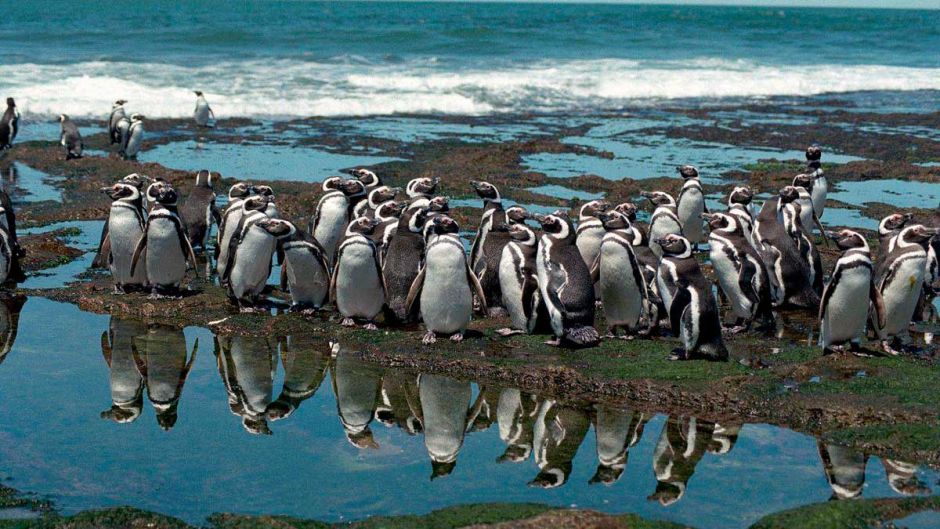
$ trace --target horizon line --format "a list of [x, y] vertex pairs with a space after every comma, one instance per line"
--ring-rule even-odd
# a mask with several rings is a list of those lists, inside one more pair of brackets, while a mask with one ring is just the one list
[[[343, 2], [381, 3], [455, 3], [478, 4], [546, 4], [593, 5], [613, 5], [695, 7], [732, 7], [755, 8], [788, 9], [837, 9], [870, 10], [915, 11], [935, 11], [940, 10], [940, 5], [935, 6], [887, 5], [872, 6], [852, 5], [852, 0], [846, 0], [845, 5], [797, 5], [773, 2], [764, 4], [744, 1], [732, 0], [726, 2], [721, 0], [706, 0], [702, 2], [674, 0], [644, 0], [640, 1], [626, 0], [339, 0]], [[286, 0], [290, 1], [308, 1], [306, 0]]]

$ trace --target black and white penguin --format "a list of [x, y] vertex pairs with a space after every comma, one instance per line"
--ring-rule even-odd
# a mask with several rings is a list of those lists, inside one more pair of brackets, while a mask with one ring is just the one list
[[60, 144], [65, 148], [66, 160], [81, 158], [83, 149], [83, 141], [78, 128], [75, 123], [71, 121], [67, 115], [63, 114], [59, 116], [60, 126]]
[[191, 354], [188, 350], [185, 336], [182, 328], [158, 324], [147, 325], [146, 333], [135, 335], [133, 340], [135, 359], [147, 389], [147, 395], [154, 409], [158, 426], [165, 431], [171, 430], [178, 420], [178, 406], [185, 383], [196, 359], [198, 348], [198, 338], [194, 343]]
[[631, 235], [631, 242], [634, 247], [643, 246], [648, 246], [649, 242], [648, 228], [637, 221], [637, 214], [638, 208], [634, 203], [630, 202], [619, 203], [613, 210], [626, 215], [631, 225], [630, 231]]
[[653, 468], [657, 482], [655, 492], [647, 498], [657, 501], [663, 506], [668, 506], [680, 500], [684, 495], [697, 466], [707, 452], [714, 426], [711, 422], [701, 421], [693, 417], [668, 417], [653, 451]]
[[901, 345], [901, 339], [907, 332], [923, 289], [927, 258], [926, 248], [930, 240], [939, 231], [916, 224], [904, 228], [896, 238], [892, 249], [879, 264], [876, 285], [883, 298], [886, 318], [882, 326], [880, 321], [875, 321], [873, 327], [877, 336], [882, 342], [882, 346], [886, 353], [893, 355], [900, 354], [896, 348]]
[[457, 457], [462, 446], [467, 429], [472, 391], [470, 382], [432, 374], [421, 374], [418, 378], [419, 397], [423, 421], [425, 446], [432, 464], [432, 480], [450, 474], [455, 469]]
[[0, 120], [0, 150], [11, 148], [18, 132], [18, 125], [20, 114], [12, 97], [8, 97], [6, 101], [6, 108]]
[[538, 247], [536, 261], [537, 277], [542, 298], [547, 308], [555, 340], [547, 343], [554, 345], [566, 344], [571, 346], [584, 347], [596, 345], [601, 339], [593, 326], [595, 313], [595, 296], [590, 272], [575, 244], [576, 234], [573, 224], [563, 211], [549, 215], [536, 215], [535, 219], [541, 224], [543, 231]]
[[819, 146], [811, 146], [806, 149], [807, 171], [813, 179], [813, 184], [811, 193], [815, 213], [817, 218], [822, 218], [825, 208], [828, 190], [828, 181], [821, 166], [821, 158], [822, 152]]
[[290, 292], [292, 301], [291, 310], [298, 310], [308, 313], [320, 309], [328, 300], [331, 270], [325, 250], [312, 236], [294, 225], [292, 235], [279, 241], [284, 258], [281, 268], [280, 283], [281, 290]]
[[534, 458], [539, 470], [538, 475], [529, 482], [529, 486], [547, 489], [559, 487], [567, 482], [573, 469], [573, 460], [590, 427], [590, 418], [584, 409], [561, 405], [553, 400], [544, 400], [540, 404], [533, 431]]
[[814, 187], [814, 180], [811, 175], [805, 174], [797, 174], [792, 181], [792, 186], [796, 188], [800, 196], [794, 201], [800, 205], [800, 216], [801, 222], [807, 234], [811, 234], [814, 226], [819, 229], [821, 235], [824, 241], [828, 244], [828, 239], [825, 238], [826, 233], [822, 226], [820, 219], [816, 216], [814, 202], [811, 194]]
[[721, 323], [711, 285], [702, 272], [698, 262], [692, 255], [692, 247], [688, 240], [679, 235], [668, 235], [657, 241], [664, 251], [657, 273], [657, 282], [662, 300], [668, 312], [672, 331], [674, 335], [681, 337], [684, 348], [675, 352], [673, 358], [681, 360], [699, 358], [720, 361], [727, 361], [728, 352], [723, 342], [721, 331]]
[[408, 209], [417, 208], [429, 208], [429, 204], [430, 200], [434, 195], [440, 182], [439, 178], [419, 177], [409, 181], [405, 189], [405, 192], [409, 200]]
[[381, 260], [382, 274], [387, 290], [387, 302], [386, 321], [401, 323], [412, 321], [415, 315], [408, 311], [408, 294], [421, 267], [426, 245], [423, 233], [428, 213], [425, 208], [409, 208], [402, 213], [394, 234], [387, 243], [385, 253]]
[[117, 126], [122, 119], [127, 119], [127, 115], [123, 105], [127, 103], [127, 100], [119, 99], [112, 104], [112, 109], [109, 118], [108, 129], [109, 137], [109, 141], [111, 145], [122, 143], [122, 133]]
[[658, 191], [649, 192], [643, 191], [640, 196], [648, 199], [655, 207], [650, 219], [649, 232], [649, 246], [657, 257], [661, 257], [663, 254], [662, 250], [656, 240], [660, 239], [672, 234], [677, 235], [681, 235], [682, 231], [681, 224], [677, 211], [676, 203], [672, 196], [667, 193]]
[[277, 367], [276, 344], [266, 337], [259, 337], [232, 335], [230, 336], [217, 336], [215, 340], [215, 351], [219, 372], [226, 389], [230, 411], [241, 419], [242, 427], [249, 433], [256, 435], [272, 435], [267, 420], [267, 409], [272, 401], [274, 380]]
[[682, 235], [694, 245], [704, 242], [706, 237], [703, 228], [701, 214], [708, 211], [705, 205], [704, 194], [697, 169], [689, 164], [676, 168], [684, 182], [677, 200], [676, 211], [682, 231]]
[[253, 187], [255, 194], [265, 197], [267, 200], [267, 204], [264, 212], [269, 218], [276, 219], [280, 219], [281, 217], [279, 209], [277, 207], [275, 200], [275, 194], [272, 187], [265, 185], [257, 185]]
[[369, 191], [382, 185], [382, 180], [375, 172], [362, 168], [354, 168], [346, 172], [364, 184], [366, 190]]
[[451, 341], [460, 342], [471, 319], [473, 308], [473, 295], [478, 296], [485, 311], [484, 293], [476, 276], [469, 268], [463, 244], [459, 237], [459, 226], [453, 219], [445, 215], [438, 215], [429, 220], [428, 240], [423, 264], [408, 293], [406, 304], [408, 313], [414, 313], [414, 303], [419, 301], [421, 317], [427, 330], [423, 340], [425, 344], [435, 343], [437, 334], [449, 336]]
[[736, 318], [735, 326], [731, 332], [738, 332], [748, 329], [756, 317], [762, 317], [766, 321], [773, 321], [771, 292], [769, 277], [758, 252], [750, 243], [737, 217], [724, 213], [704, 213], [703, 217], [709, 225], [710, 231], [708, 240], [711, 263], [718, 280], [719, 287], [728, 301]]
[[863, 490], [868, 456], [845, 447], [825, 443], [817, 440], [817, 446], [827, 480], [833, 492], [831, 499], [843, 500], [856, 498], [861, 496]]
[[101, 351], [109, 369], [109, 380], [111, 403], [110, 408], [100, 413], [101, 418], [121, 424], [133, 423], [140, 416], [143, 404], [144, 378], [139, 367], [139, 355], [136, 350], [134, 339], [147, 333], [147, 325], [142, 321], [134, 319], [123, 319], [111, 315], [108, 330], [101, 334]]
[[576, 244], [585, 264], [590, 267], [594, 264], [600, 251], [601, 242], [605, 235], [606, 231], [600, 216], [610, 208], [610, 204], [602, 200], [593, 200], [581, 206], [579, 210]]
[[869, 301], [872, 308], [871, 312], [882, 328], [886, 325], [885, 307], [881, 292], [874, 285], [874, 268], [872, 263], [869, 246], [863, 236], [853, 230], [843, 230], [835, 236], [837, 247], [843, 251], [832, 271], [823, 293], [819, 311], [820, 327], [819, 345], [823, 348], [825, 354], [832, 353], [834, 348], [849, 342], [854, 352], [858, 351], [860, 342], [865, 332], [866, 323], [869, 316]]
[[215, 120], [214, 113], [210, 107], [204, 93], [198, 90], [193, 92], [197, 96], [193, 117], [198, 128], [214, 127], [214, 123], [210, 124], [210, 119]]
[[376, 209], [374, 217], [379, 223], [376, 228], [372, 237], [378, 248], [382, 265], [384, 269], [384, 259], [391, 240], [397, 231], [400, 219], [405, 210], [407, 203], [392, 200], [383, 203]]
[[216, 268], [220, 281], [224, 286], [225, 280], [228, 276], [227, 269], [231, 261], [232, 253], [237, 246], [239, 240], [250, 226], [255, 222], [268, 217], [265, 213], [267, 205], [267, 199], [259, 195], [251, 195], [240, 201], [238, 207], [239, 213], [229, 215], [228, 209], [224, 215], [220, 231], [222, 235], [223, 246], [219, 249], [217, 257]]
[[540, 400], [536, 395], [522, 392], [514, 388], [501, 389], [497, 402], [496, 414], [499, 437], [506, 446], [503, 454], [497, 459], [497, 463], [521, 463], [528, 459], [533, 449], [533, 428], [538, 415]]
[[511, 242], [505, 246], [500, 263], [499, 276], [503, 305], [508, 311], [511, 321], [511, 327], [497, 330], [500, 335], [507, 336], [514, 334], [535, 333], [539, 326], [546, 327], [548, 321], [546, 308], [542, 299], [538, 284], [536, 265], [536, 258], [538, 246], [538, 239], [534, 230], [523, 223], [509, 225]]
[[897, 236], [901, 231], [912, 219], [912, 214], [908, 213], [907, 214], [895, 213], [885, 217], [880, 221], [878, 230], [879, 240], [879, 250], [882, 258], [886, 257], [893, 250], [895, 241]]
[[16, 217], [14, 208], [11, 199], [5, 190], [0, 189], [0, 228], [5, 230], [4, 240], [8, 251], [6, 258], [7, 263], [3, 267], [8, 270], [2, 283], [8, 280], [18, 283], [26, 280], [26, 276], [22, 268], [20, 259], [27, 254], [21, 247], [18, 240], [16, 224]]
[[[802, 224], [802, 214], [803, 208], [799, 202], [801, 194], [799, 192], [801, 188], [793, 186], [786, 186], [779, 192], [778, 216], [785, 230], [794, 242], [801, 257], [808, 267], [808, 279], [815, 293], [821, 296], [823, 284], [823, 274], [821, 256], [813, 240], [810, 238], [808, 228]], [[825, 231], [822, 237], [826, 240]]]
[[178, 195], [172, 187], [166, 185], [161, 187], [156, 197], [155, 205], [150, 213], [143, 233], [134, 251], [131, 263], [130, 275], [134, 277], [137, 266], [145, 266], [147, 282], [152, 288], [151, 298], [163, 297], [165, 293], [175, 294], [186, 273], [188, 263], [196, 270], [196, 259], [177, 211]]
[[228, 203], [221, 217], [218, 228], [215, 250], [215, 257], [219, 259], [223, 249], [227, 249], [231, 237], [233, 233], [233, 228], [238, 225], [240, 218], [244, 211], [242, 206], [245, 199], [247, 199], [253, 192], [252, 186], [246, 182], [238, 182], [232, 185], [228, 192]]
[[360, 449], [378, 449], [379, 445], [374, 439], [370, 424], [375, 416], [380, 397], [382, 382], [382, 372], [376, 366], [359, 361], [341, 349], [336, 352], [336, 358], [330, 374], [337, 407], [337, 412], [348, 441], [354, 446]]
[[618, 337], [618, 331], [624, 331], [623, 338], [631, 338], [636, 334], [649, 328], [649, 301], [648, 284], [637, 259], [632, 245], [634, 233], [629, 219], [626, 215], [615, 210], [601, 216], [605, 233], [597, 256], [592, 264], [591, 275], [596, 280], [597, 290], [603, 303], [605, 318], [608, 325], [608, 338]]
[[377, 220], [360, 217], [349, 223], [345, 236], [337, 251], [336, 260], [331, 280], [330, 297], [343, 317], [342, 326], [355, 326], [355, 319], [365, 320], [364, 327], [368, 330], [378, 330], [374, 321], [386, 303], [386, 288], [376, 246], [370, 237], [377, 225]]
[[650, 418], [641, 412], [624, 409], [613, 408], [606, 405], [599, 404], [595, 406], [593, 417], [596, 440], [596, 453], [598, 461], [598, 465], [594, 475], [590, 480], [590, 484], [601, 483], [605, 485], [611, 485], [617, 482], [626, 468], [628, 461], [629, 449], [636, 445], [642, 437], [644, 428]]
[[277, 398], [266, 407], [266, 415], [269, 421], [276, 421], [288, 418], [300, 407], [302, 403], [315, 395], [326, 376], [328, 368], [332, 363], [330, 353], [322, 351], [322, 342], [314, 338], [294, 335], [286, 338], [282, 343], [280, 349], [280, 357], [284, 372], [284, 377], [281, 391]]
[[753, 235], [771, 283], [771, 292], [775, 307], [789, 305], [800, 308], [811, 308], [815, 310], [819, 305], [819, 294], [814, 290], [811, 278], [812, 271], [809, 263], [801, 254], [797, 244], [780, 219], [781, 206], [780, 197], [776, 196], [765, 201], [759, 214], [755, 219]]
[[141, 148], [145, 132], [144, 122], [145, 116], [135, 113], [130, 116], [130, 125], [123, 139], [119, 153], [124, 160], [132, 160], [136, 158]]
[[234, 299], [243, 312], [251, 312], [259, 303], [272, 267], [272, 258], [281, 241], [291, 236], [295, 230], [293, 224], [279, 219], [262, 218], [246, 228], [235, 244], [235, 248], [230, 250], [229, 262], [222, 280], [228, 287], [229, 296]]
[[501, 307], [502, 302], [499, 284], [499, 262], [502, 256], [502, 250], [510, 240], [508, 222], [499, 191], [495, 186], [487, 182], [472, 181], [471, 185], [478, 195], [484, 201], [481, 221], [470, 251], [470, 263], [472, 269], [479, 279], [486, 295], [486, 304], [492, 309]]
[[[112, 202], [107, 221], [107, 241], [102, 245], [108, 252], [106, 257], [114, 283], [114, 293], [123, 294], [128, 286], [142, 288], [147, 282], [145, 267], [139, 267], [133, 275], [130, 271], [133, 255], [138, 242], [143, 235], [146, 219], [140, 191], [135, 185], [119, 182], [110, 187], [101, 189], [111, 198]], [[146, 254], [142, 253], [139, 259], [146, 260]]]
[[728, 195], [727, 204], [727, 214], [731, 215], [737, 221], [749, 243], [756, 249], [753, 233], [754, 225], [754, 213], [752, 205], [753, 197], [753, 193], [750, 188], [744, 186], [735, 187]]
[[372, 189], [368, 192], [366, 200], [358, 203], [354, 208], [352, 218], [357, 218], [362, 216], [373, 217], [375, 211], [381, 204], [392, 201], [401, 190], [398, 188], [394, 188], [382, 185]]
[[323, 188], [326, 193], [319, 200], [315, 214], [310, 223], [309, 231], [313, 236], [324, 248], [331, 264], [335, 263], [335, 255], [340, 241], [345, 233], [352, 209], [351, 197], [365, 191], [364, 184], [356, 180], [345, 180], [334, 178], [329, 178], [323, 182]]
[[209, 235], [214, 222], [217, 226], [221, 224], [221, 214], [216, 204], [216, 194], [213, 188], [213, 175], [207, 170], [201, 170], [196, 175], [195, 185], [183, 203], [180, 207], [180, 215], [186, 227], [186, 232], [191, 244], [195, 248], [201, 248], [207, 255]]
[[[107, 238], [109, 222], [107, 218], [103, 224], [97, 253], [91, 264], [91, 268], [97, 268], [102, 269], [109, 267], [108, 258], [110, 250], [105, 244], [110, 244], [108, 237]], [[136, 173], [132, 173], [122, 178], [119, 182], [131, 185], [140, 191], [137, 204], [141, 211], [145, 212], [144, 203], [144, 197], [143, 193], [145, 184], [150, 182], [149, 178]], [[108, 188], [101, 188], [105, 193]]]

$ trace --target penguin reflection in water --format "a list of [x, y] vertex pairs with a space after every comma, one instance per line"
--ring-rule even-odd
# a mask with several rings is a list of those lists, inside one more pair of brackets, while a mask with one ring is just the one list
[[498, 463], [508, 462], [515, 463], [523, 462], [528, 459], [533, 449], [533, 428], [538, 415], [540, 400], [535, 394], [526, 393], [514, 388], [501, 390], [497, 401], [496, 413], [498, 429], [500, 438], [506, 446], [504, 453], [497, 459]]
[[12, 202], [5, 191], [0, 190], [0, 284], [10, 282], [24, 282], [26, 278], [21, 266], [20, 260], [25, 254], [19, 244], [16, 232], [16, 222]]
[[338, 415], [347, 438], [352, 445], [360, 449], [378, 449], [380, 445], [375, 441], [370, 425], [375, 416], [380, 400], [380, 392], [382, 384], [382, 373], [377, 367], [357, 360], [340, 349], [331, 370], [332, 380]]
[[618, 481], [626, 468], [628, 460], [629, 449], [636, 445], [642, 437], [644, 428], [650, 417], [640, 412], [614, 408], [604, 405], [596, 405], [594, 410], [593, 421], [595, 429], [598, 464], [595, 474], [590, 480], [591, 484], [600, 483], [607, 485], [611, 485]]
[[432, 480], [452, 473], [456, 465], [457, 456], [463, 445], [465, 434], [475, 412], [471, 407], [471, 383], [437, 375], [421, 374], [418, 378], [418, 385], [425, 445], [432, 464]]
[[241, 418], [242, 427], [250, 434], [271, 435], [272, 433], [267, 423], [268, 407], [272, 403], [273, 384], [277, 363], [275, 352], [276, 344], [272, 344], [267, 337], [226, 336], [215, 338], [215, 351], [218, 368], [228, 395], [228, 402], [232, 413]]
[[704, 421], [700, 421], [693, 417], [669, 417], [664, 425], [653, 454], [653, 468], [657, 483], [655, 491], [648, 499], [657, 501], [664, 506], [669, 506], [682, 498], [686, 491], [688, 482], [694, 473], [696, 467], [711, 445], [715, 424]]
[[[829, 444], [819, 441], [817, 447], [826, 477], [832, 491], [831, 500], [855, 499], [861, 496], [864, 488], [868, 459], [867, 455], [842, 446]], [[916, 476], [917, 467], [905, 462], [884, 458], [882, 462], [889, 485], [898, 494], [908, 495], [929, 493], [931, 491]]]
[[530, 486], [542, 488], [556, 488], [567, 482], [573, 469], [572, 462], [590, 427], [590, 418], [587, 412], [579, 408], [558, 405], [555, 400], [543, 400], [540, 405], [533, 432], [534, 456], [539, 472], [535, 478], [529, 482]]
[[27, 297], [15, 295], [10, 297], [4, 297], [0, 298], [0, 363], [1, 365], [12, 349], [16, 339], [20, 315], [23, 305], [27, 302]]
[[284, 371], [284, 379], [281, 392], [277, 398], [267, 406], [266, 414], [269, 421], [275, 421], [285, 419], [293, 414], [304, 401], [312, 397], [317, 391], [321, 385], [331, 361], [330, 355], [315, 349], [315, 344], [302, 337], [288, 337], [282, 344], [280, 354], [281, 361]]

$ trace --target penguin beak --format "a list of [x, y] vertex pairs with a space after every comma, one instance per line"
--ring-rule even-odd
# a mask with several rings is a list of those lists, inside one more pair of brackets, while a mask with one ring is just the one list
[[703, 219], [706, 220], [712, 220], [710, 219], [714, 216], [710, 213], [703, 213], [699, 216]]
[[668, 241], [668, 239], [664, 238], [658, 238], [653, 241], [654, 242], [662, 246], [663, 245], [665, 245]]
[[538, 214], [536, 214], [532, 216], [533, 219], [541, 224], [543, 224], [545, 221], [547, 217], [544, 215]]

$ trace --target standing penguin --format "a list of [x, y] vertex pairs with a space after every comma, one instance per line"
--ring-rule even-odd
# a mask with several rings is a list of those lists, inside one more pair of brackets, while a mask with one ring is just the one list
[[201, 248], [208, 255], [208, 244], [209, 236], [213, 223], [221, 225], [221, 215], [216, 204], [216, 194], [213, 188], [213, 175], [207, 170], [202, 170], [197, 173], [195, 184], [189, 195], [180, 207], [180, 215], [186, 228], [188, 238], [193, 247]]
[[811, 280], [812, 272], [809, 262], [804, 258], [791, 235], [785, 228], [781, 220], [782, 210], [780, 196], [769, 198], [764, 204], [755, 221], [753, 235], [763, 262], [767, 268], [775, 307], [790, 305], [801, 308], [816, 308], [819, 304], [819, 295], [815, 290]]
[[547, 323], [547, 312], [539, 290], [536, 266], [536, 257], [538, 246], [538, 239], [534, 231], [524, 223], [510, 225], [511, 242], [504, 248], [500, 263], [499, 274], [503, 305], [509, 313], [512, 327], [496, 330], [501, 336], [508, 336], [515, 334], [534, 333], [540, 322]]
[[508, 220], [502, 204], [500, 193], [495, 186], [487, 182], [472, 181], [471, 185], [484, 202], [482, 219], [470, 251], [470, 260], [471, 268], [477, 276], [486, 295], [486, 302], [489, 307], [496, 308], [501, 307], [501, 293], [499, 287], [499, 262], [502, 256], [502, 250], [509, 241]]
[[736, 217], [725, 213], [706, 213], [702, 216], [708, 223], [710, 230], [709, 238], [710, 258], [720, 288], [731, 305], [732, 311], [737, 319], [732, 331], [734, 333], [748, 329], [755, 318], [762, 317], [767, 321], [773, 319], [772, 304], [769, 279], [758, 252], [752, 247]]
[[569, 344], [580, 347], [594, 346], [601, 340], [594, 326], [595, 306], [594, 290], [589, 269], [582, 259], [575, 243], [576, 236], [574, 226], [562, 211], [549, 215], [538, 215], [534, 218], [541, 224], [543, 231], [539, 244], [536, 261], [537, 274], [540, 291], [549, 313], [551, 325], [555, 338], [549, 345]]
[[886, 353], [893, 355], [899, 354], [896, 348], [902, 344], [901, 337], [906, 334], [922, 291], [927, 259], [926, 248], [931, 238], [938, 233], [938, 229], [929, 229], [922, 225], [916, 224], [903, 229], [895, 240], [894, 247], [883, 259], [879, 267], [877, 287], [882, 296], [884, 303], [885, 322], [875, 321], [874, 329]]
[[609, 209], [609, 205], [606, 201], [594, 200], [583, 205], [579, 211], [576, 244], [581, 255], [587, 266], [592, 266], [596, 260], [600, 250], [602, 240], [606, 232], [600, 216]]
[[18, 131], [18, 123], [20, 114], [16, 107], [15, 101], [12, 97], [8, 97], [6, 101], [7, 106], [0, 120], [0, 150], [11, 148]]
[[648, 332], [649, 298], [647, 283], [633, 249], [631, 225], [627, 216], [617, 211], [602, 215], [603, 227], [606, 231], [597, 256], [592, 264], [591, 275], [596, 281], [608, 327], [608, 338], [617, 337], [617, 331], [622, 329], [626, 334], [622, 337], [630, 339], [646, 325]]
[[881, 257], [884, 258], [893, 250], [897, 235], [900, 234], [901, 230], [911, 221], [912, 217], [910, 213], [905, 214], [895, 213], [885, 217], [880, 221], [878, 230], [879, 238], [879, 248]]
[[113, 103], [108, 125], [109, 141], [111, 145], [122, 143], [122, 134], [118, 127], [120, 121], [127, 118], [127, 116], [123, 105], [127, 103], [127, 100], [119, 99]]
[[218, 229], [215, 248], [215, 257], [218, 259], [222, 250], [228, 246], [230, 238], [233, 232], [231, 230], [237, 225], [244, 210], [242, 206], [245, 199], [252, 195], [252, 189], [251, 185], [245, 182], [239, 182], [231, 186], [228, 193], [228, 204], [222, 214]]
[[643, 191], [640, 195], [649, 200], [656, 207], [650, 219], [649, 234], [649, 246], [657, 257], [661, 257], [663, 253], [661, 248], [656, 241], [670, 234], [680, 235], [682, 232], [681, 222], [677, 213], [676, 203], [672, 196], [667, 193], [658, 191], [650, 192]]
[[[103, 224], [97, 253], [92, 262], [91, 268], [106, 268], [108, 265], [108, 256], [111, 250], [106, 246], [106, 242], [110, 244], [108, 237], [108, 218]], [[149, 178], [136, 173], [132, 173], [122, 178], [119, 182], [131, 185], [139, 190], [139, 194], [136, 203], [141, 211], [145, 211], [143, 194], [144, 184], [149, 183]]]
[[128, 160], [135, 159], [141, 148], [145, 131], [144, 124], [144, 116], [134, 112], [131, 116], [131, 121], [130, 126], [121, 145], [120, 153], [124, 160]]
[[290, 292], [292, 301], [291, 310], [298, 310], [308, 314], [318, 310], [327, 302], [331, 277], [331, 269], [324, 249], [312, 236], [294, 225], [290, 236], [280, 239], [280, 251], [285, 256], [281, 266], [280, 285], [281, 290]]
[[756, 249], [753, 233], [754, 227], [754, 212], [752, 208], [753, 193], [749, 187], [735, 187], [729, 194], [727, 202], [727, 213], [733, 217], [741, 228], [750, 245]]
[[792, 181], [792, 186], [795, 187], [799, 195], [795, 202], [800, 205], [800, 217], [803, 227], [807, 234], [811, 234], [813, 225], [818, 228], [820, 233], [828, 246], [828, 239], [824, 238], [826, 234], [816, 213], [811, 191], [814, 189], [814, 181], [811, 175], [803, 174], [797, 174]]
[[397, 194], [401, 191], [400, 188], [393, 188], [386, 186], [378, 186], [368, 192], [367, 199], [356, 205], [353, 211], [353, 218], [364, 216], [374, 216], [375, 210], [382, 204], [394, 200]]
[[860, 341], [864, 334], [869, 312], [869, 299], [874, 317], [882, 329], [886, 324], [885, 307], [881, 292], [874, 285], [874, 271], [868, 244], [858, 232], [843, 229], [836, 237], [836, 244], [843, 252], [834, 267], [823, 293], [819, 311], [820, 327], [819, 345], [823, 348], [825, 354], [832, 353], [835, 346], [850, 342], [853, 351], [858, 351]]
[[12, 202], [8, 194], [4, 190], [0, 189], [0, 228], [5, 229], [4, 239], [8, 252], [6, 255], [6, 263], [2, 266], [7, 269], [7, 273], [4, 278], [0, 283], [10, 280], [14, 282], [20, 282], [25, 281], [26, 277], [21, 265], [20, 259], [26, 255], [25, 251], [19, 245], [16, 226], [16, 216]]
[[236, 301], [241, 311], [250, 313], [260, 302], [260, 297], [263, 292], [272, 268], [272, 257], [280, 241], [291, 236], [295, 228], [292, 224], [278, 219], [263, 218], [249, 225], [238, 240], [234, 250], [230, 249], [230, 260], [226, 270], [226, 276], [221, 279], [228, 287], [229, 296]]
[[203, 92], [197, 90], [193, 92], [197, 97], [193, 117], [197, 127], [205, 128], [214, 127], [214, 123], [210, 124], [210, 119], [215, 120], [214, 113], [210, 107], [203, 93]]
[[252, 186], [257, 195], [265, 197], [267, 200], [267, 204], [264, 212], [269, 218], [276, 219], [280, 219], [280, 212], [276, 205], [274, 191], [272, 187], [265, 185]]
[[463, 244], [458, 235], [459, 227], [453, 219], [444, 215], [437, 215], [430, 220], [430, 235], [423, 266], [410, 288], [406, 301], [407, 311], [412, 314], [414, 301], [420, 300], [420, 312], [427, 330], [422, 342], [426, 344], [435, 343], [437, 334], [449, 335], [452, 342], [460, 342], [471, 319], [474, 293], [479, 297], [484, 311], [486, 307], [482, 288], [477, 278], [469, 268]]
[[[808, 279], [815, 293], [821, 296], [823, 284], [823, 274], [821, 256], [814, 242], [810, 239], [807, 228], [803, 226], [801, 218], [803, 209], [799, 202], [800, 197], [799, 188], [792, 186], [786, 186], [779, 193], [778, 216], [782, 223], [784, 229], [795, 243], [801, 259], [808, 267]], [[806, 206], [811, 208], [811, 203]], [[825, 232], [822, 236], [825, 240]]]
[[369, 236], [373, 233], [377, 223], [374, 219], [360, 218], [350, 223], [346, 231], [346, 236], [338, 248], [333, 272], [331, 279], [330, 297], [343, 317], [342, 326], [355, 326], [355, 317], [365, 320], [364, 328], [368, 330], [377, 330], [374, 320], [381, 311], [386, 299], [386, 289], [376, 246]]
[[[113, 200], [107, 221], [107, 242], [101, 246], [108, 248], [107, 261], [113, 278], [115, 294], [123, 294], [127, 286], [142, 287], [146, 284], [146, 275], [144, 267], [139, 267], [134, 275], [130, 272], [133, 255], [137, 244], [142, 236], [146, 222], [140, 190], [133, 185], [119, 182], [110, 187], [101, 189]], [[141, 254], [140, 259], [146, 260], [146, 254]]]
[[381, 260], [381, 270], [387, 290], [387, 303], [386, 320], [401, 323], [410, 322], [415, 314], [410, 313], [407, 301], [408, 293], [419, 272], [425, 251], [424, 227], [427, 220], [427, 210], [423, 208], [409, 208], [402, 213], [394, 235], [388, 243], [384, 256]]
[[[229, 216], [227, 211], [220, 230], [222, 237], [222, 245], [218, 252], [216, 266], [220, 281], [224, 284], [224, 278], [228, 277], [227, 268], [231, 261], [232, 253], [237, 246], [239, 240], [245, 232], [254, 222], [267, 217], [264, 212], [267, 205], [267, 200], [264, 196], [254, 195], [248, 197], [240, 202], [238, 215]], [[237, 217], [237, 223], [233, 222]]]
[[699, 173], [695, 167], [690, 165], [685, 165], [677, 168], [677, 169], [684, 182], [678, 197], [676, 210], [683, 236], [695, 246], [705, 241], [705, 234], [703, 230], [701, 214], [708, 210], [705, 206], [704, 195], [699, 177]]
[[722, 340], [720, 319], [710, 282], [704, 277], [698, 262], [692, 255], [691, 243], [680, 235], [668, 235], [658, 241], [664, 252], [657, 274], [657, 280], [659, 291], [669, 315], [672, 333], [682, 338], [683, 349], [676, 351], [671, 359], [684, 360], [698, 358], [720, 361], [728, 361], [728, 352]]
[[815, 214], [817, 218], [822, 218], [826, 204], [828, 189], [828, 181], [821, 166], [821, 158], [822, 152], [820, 147], [814, 145], [806, 148], [807, 170], [813, 179], [812, 194], [812, 198]]
[[177, 292], [186, 272], [188, 262], [195, 269], [196, 259], [177, 211], [178, 194], [171, 186], [165, 185], [160, 188], [156, 196], [156, 203], [150, 214], [141, 237], [134, 251], [131, 262], [130, 275], [134, 276], [142, 257], [145, 265], [147, 282], [152, 288], [151, 298], [164, 297], [168, 291], [172, 296]]
[[365, 186], [357, 180], [336, 180], [331, 178], [324, 182], [323, 187], [326, 192], [320, 199], [313, 219], [310, 224], [310, 232], [313, 236], [324, 248], [331, 264], [335, 263], [335, 256], [339, 242], [343, 235], [349, 222], [352, 208], [351, 197], [363, 191]]
[[78, 128], [75, 123], [71, 121], [67, 115], [63, 114], [59, 116], [60, 126], [60, 144], [65, 148], [66, 156], [66, 160], [81, 158], [83, 149], [83, 141]]

